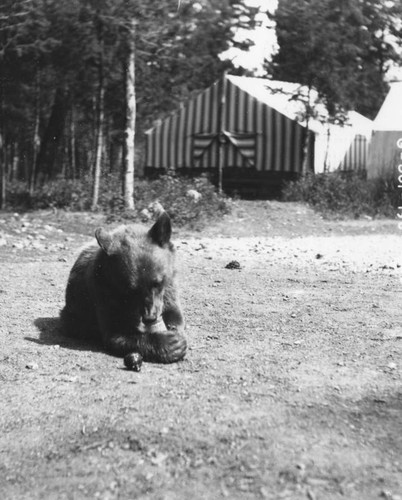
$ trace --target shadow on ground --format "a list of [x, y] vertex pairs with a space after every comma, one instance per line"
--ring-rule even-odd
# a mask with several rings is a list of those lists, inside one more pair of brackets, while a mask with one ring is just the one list
[[25, 340], [42, 345], [60, 345], [61, 347], [73, 350], [97, 352], [101, 351], [100, 347], [94, 343], [88, 341], [84, 341], [67, 336], [62, 331], [60, 317], [43, 317], [35, 319], [34, 324], [38, 329], [40, 333], [39, 338], [25, 337]]
[[400, 416], [402, 412], [402, 392], [399, 390], [382, 392], [370, 393], [359, 399], [352, 399], [336, 396], [329, 399], [325, 405], [309, 403], [298, 410], [300, 422], [309, 421], [314, 413], [316, 420], [315, 431], [325, 433], [326, 429], [341, 429], [343, 424], [347, 422], [342, 434], [343, 438], [354, 446], [371, 446], [387, 454], [398, 456], [402, 447], [401, 424]]

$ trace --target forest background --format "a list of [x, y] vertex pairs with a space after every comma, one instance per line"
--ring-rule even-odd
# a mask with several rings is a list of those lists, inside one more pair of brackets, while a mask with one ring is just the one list
[[[247, 37], [240, 41], [235, 37], [240, 28], [253, 32], [262, 14], [244, 0], [158, 1], [140, 0], [2, 0], [0, 11], [0, 209], [23, 202], [28, 205], [45, 194], [50, 204], [56, 184], [59, 195], [61, 185], [69, 201], [86, 199], [83, 208], [88, 208], [90, 191], [90, 205], [96, 210], [103, 186], [114, 193], [126, 207], [133, 208], [134, 191], [131, 179], [142, 174], [144, 131], [157, 119], [163, 118], [181, 102], [215, 82], [225, 71], [254, 77], [248, 70], [222, 58], [221, 54], [233, 46], [246, 51], [252, 43]], [[384, 0], [280, 0], [275, 14], [268, 13], [268, 30], [276, 29], [278, 51], [265, 64], [264, 77], [296, 82], [316, 88], [334, 120], [345, 110], [354, 109], [371, 118], [375, 116], [387, 91], [387, 81], [390, 67], [400, 64], [401, 20], [402, 7], [399, 2]]]

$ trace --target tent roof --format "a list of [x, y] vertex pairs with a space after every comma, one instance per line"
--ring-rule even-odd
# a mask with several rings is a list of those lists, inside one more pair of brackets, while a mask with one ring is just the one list
[[[305, 108], [302, 99], [307, 99], [308, 89], [300, 84], [294, 83], [257, 78], [227, 75], [228, 80], [241, 89], [258, 100], [293, 120], [297, 119], [302, 125], [306, 125], [302, 119]], [[315, 131], [319, 122], [315, 120], [310, 120], [309, 127]], [[317, 93], [313, 90], [312, 100], [318, 99]], [[325, 106], [321, 110], [317, 110], [320, 115], [325, 112]], [[300, 99], [294, 98], [299, 95]]]
[[383, 131], [402, 131], [402, 82], [395, 82], [391, 84], [389, 92], [377, 116], [374, 121], [374, 130]]
[[[308, 88], [300, 84], [266, 79], [260, 78], [226, 75], [227, 79], [239, 88], [253, 97], [291, 119], [296, 120], [303, 126], [307, 126], [303, 118], [305, 107], [302, 100], [306, 101], [308, 94]], [[320, 100], [317, 92], [313, 89], [310, 98], [314, 103], [314, 106], [317, 117], [309, 120], [309, 128], [316, 133], [320, 134], [326, 133], [328, 126], [330, 129], [340, 127], [340, 125], [332, 124], [327, 124], [328, 114], [324, 104]], [[373, 121], [354, 111], [347, 112], [347, 120], [344, 125], [352, 127], [358, 132], [371, 134], [373, 126]], [[151, 133], [154, 128], [161, 124], [162, 120], [158, 120], [154, 123], [153, 127], [146, 131], [147, 134]], [[177, 111], [171, 114], [175, 115]]]
[[[243, 77], [227, 75], [227, 78], [234, 84], [252, 96], [293, 120], [297, 119], [302, 125], [305, 125], [303, 118], [305, 107], [302, 100], [306, 101], [308, 96], [308, 88], [300, 84], [259, 78]], [[310, 119], [309, 128], [316, 132], [323, 132], [323, 124], [327, 122], [328, 114], [324, 104], [320, 100], [317, 92], [313, 89], [311, 92], [310, 100], [315, 103], [314, 106], [317, 117]], [[347, 114], [347, 120], [345, 124], [351, 126], [364, 129], [372, 129], [372, 121], [357, 112], [352, 111]]]

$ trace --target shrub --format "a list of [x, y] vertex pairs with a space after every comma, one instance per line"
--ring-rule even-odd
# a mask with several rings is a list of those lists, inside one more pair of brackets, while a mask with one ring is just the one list
[[[146, 208], [155, 200], [159, 201], [165, 208], [174, 222], [179, 225], [188, 225], [191, 227], [196, 227], [202, 219], [207, 220], [216, 218], [230, 211], [230, 203], [227, 197], [218, 195], [215, 188], [206, 177], [202, 176], [197, 178], [187, 178], [176, 176], [173, 174], [166, 174], [155, 180], [151, 181], [142, 180], [137, 183], [135, 190], [135, 197], [139, 210]], [[201, 197], [198, 201], [186, 194], [190, 190], [194, 190], [200, 193]]]
[[89, 186], [87, 180], [72, 180], [58, 179], [37, 187], [31, 195], [27, 190], [26, 183], [18, 182], [13, 182], [7, 186], [7, 192], [6, 201], [9, 208], [24, 210], [29, 209], [61, 208], [75, 210], [84, 210], [90, 207], [90, 196], [88, 193]]
[[[141, 221], [141, 211], [149, 206], [152, 202], [159, 201], [167, 211], [176, 225], [186, 225], [193, 228], [200, 227], [208, 220], [219, 217], [230, 211], [230, 202], [228, 198], [217, 194], [216, 189], [206, 177], [202, 177], [191, 179], [177, 176], [173, 174], [164, 175], [154, 180], [136, 179], [134, 196], [135, 202], [135, 211], [129, 213], [125, 211], [123, 198], [121, 190], [121, 181], [118, 175], [107, 174], [102, 177], [99, 196], [98, 210], [107, 214], [110, 220], [115, 220], [128, 218]], [[36, 188], [33, 194], [29, 195], [26, 184], [21, 182], [14, 182], [8, 186], [7, 197], [8, 208], [23, 210], [37, 209], [56, 208], [74, 211], [90, 210], [92, 199], [92, 182], [89, 177], [77, 180], [56, 179]], [[191, 189], [200, 193], [201, 197], [198, 201], [186, 194]]]
[[375, 179], [366, 179], [365, 175], [360, 172], [337, 172], [332, 173], [309, 175], [305, 176], [296, 181], [288, 182], [282, 193], [284, 201], [302, 201], [309, 204], [326, 216], [351, 217], [358, 218], [363, 215], [376, 216], [394, 216], [398, 202], [397, 197], [397, 180], [391, 173]]

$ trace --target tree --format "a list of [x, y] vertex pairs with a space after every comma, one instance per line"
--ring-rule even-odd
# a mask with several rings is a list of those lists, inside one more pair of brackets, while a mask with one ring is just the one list
[[[247, 8], [244, 0], [200, 0], [196, 2], [181, 1], [178, 9], [177, 0], [162, 0], [156, 3], [150, 0], [71, 0], [67, 3], [56, 0], [3, 0], [0, 4], [0, 179], [4, 179], [2, 187], [12, 177], [26, 181], [29, 191], [33, 192], [35, 185], [62, 177], [94, 175], [94, 208], [97, 204], [96, 193], [101, 185], [103, 171], [120, 172], [126, 189], [130, 188], [134, 167], [131, 159], [129, 169], [123, 159], [125, 152], [132, 151], [132, 142], [136, 136], [136, 157], [141, 154], [142, 132], [158, 117], [170, 111], [193, 92], [208, 86], [230, 67], [230, 62], [221, 60], [218, 55], [227, 49], [232, 42], [236, 25], [253, 25], [253, 9]], [[131, 97], [127, 100], [128, 66], [132, 70], [134, 57], [136, 88], [131, 87]], [[136, 105], [135, 131], [133, 112], [130, 119], [131, 133], [127, 134], [126, 106], [128, 102]], [[134, 19], [137, 23], [134, 34], [130, 26]], [[130, 148], [124, 143], [127, 136]]]
[[[156, 8], [154, 4], [133, 0], [116, 0], [112, 2], [104, 1], [102, 5], [102, 17], [108, 20], [108, 33], [115, 33], [115, 38], [109, 37], [113, 44], [111, 49], [105, 46], [105, 53], [111, 52], [114, 56], [105, 56], [108, 61], [106, 73], [113, 76], [108, 83], [109, 89], [118, 87], [122, 77], [125, 82], [125, 91], [122, 98], [125, 108], [123, 112], [116, 116], [111, 129], [121, 132], [115, 136], [124, 138], [118, 146], [122, 149], [123, 163], [123, 194], [125, 207], [130, 209], [134, 207], [133, 194], [135, 122], [146, 125], [149, 121], [149, 115], [170, 110], [177, 101], [188, 95], [193, 89], [202, 88], [217, 78], [228, 65], [217, 57], [219, 53], [227, 48], [234, 26], [240, 22], [244, 23], [244, 17], [248, 12], [251, 26], [256, 9], [245, 8], [241, 2], [236, 0], [205, 0], [196, 7], [192, 3], [177, 11], [171, 0], [163, 0]], [[110, 61], [122, 60], [123, 74], [118, 74]], [[137, 93], [133, 82], [137, 73], [139, 82]], [[106, 87], [106, 99], [110, 96]], [[137, 108], [140, 119], [136, 120]], [[127, 117], [122, 124], [121, 116]]]
[[[153, 5], [149, 11], [145, 22], [139, 23], [145, 33], [139, 31], [136, 43], [138, 56], [137, 63], [138, 86], [140, 90], [138, 105], [139, 118], [145, 118], [148, 127], [149, 117], [153, 119], [171, 111], [179, 102], [189, 97], [192, 93], [206, 88], [221, 77], [225, 71], [233, 69], [231, 62], [220, 59], [219, 55], [233, 45], [236, 31], [238, 27], [254, 28], [257, 9], [246, 6], [245, 0], [202, 0], [198, 2], [182, 2], [179, 10], [168, 0], [169, 8], [161, 15], [156, 13]], [[145, 85], [141, 88], [141, 83], [154, 82], [153, 86]]]
[[135, 83], [135, 45], [136, 21], [132, 20], [129, 36], [128, 52], [127, 57], [126, 80], [126, 129], [124, 155], [124, 205], [126, 209], [134, 210], [134, 199], [135, 143], [136, 104]]
[[[45, 58], [55, 46], [55, 41], [51, 38], [42, 36], [50, 25], [43, 12], [41, 0], [4, 0], [0, 5], [0, 103], [1, 107], [0, 118], [0, 129], [2, 149], [0, 156], [0, 167], [2, 183], [2, 201], [0, 205], [4, 204], [7, 178], [14, 173], [14, 167], [27, 167], [23, 159], [31, 156], [35, 150], [35, 132], [38, 119], [37, 107], [39, 90], [37, 85], [39, 72]], [[32, 164], [22, 171], [32, 177]]]
[[330, 116], [334, 117], [343, 110], [352, 108], [372, 116], [376, 113], [386, 90], [384, 78], [389, 62], [399, 58], [389, 35], [397, 29], [398, 21], [397, 13], [401, 8], [399, 4], [382, 0], [281, 0], [274, 18], [276, 27], [279, 49], [267, 69], [273, 78], [300, 83], [316, 89], [326, 105]]
[[102, 2], [95, 4], [94, 26], [94, 30], [96, 34], [97, 52], [96, 62], [97, 72], [96, 112], [95, 121], [95, 153], [93, 173], [93, 192], [91, 209], [95, 210], [98, 204], [102, 158], [104, 136], [105, 100], [105, 39], [105, 21], [102, 14]]
[[402, 5], [401, 1], [369, 0], [360, 1], [360, 7], [364, 22], [361, 26], [364, 36], [364, 48], [359, 67], [359, 79], [353, 90], [353, 103], [355, 108], [363, 114], [374, 118], [381, 105], [388, 88], [386, 81], [388, 72], [392, 66], [401, 64], [402, 27], [400, 21], [402, 14]]

